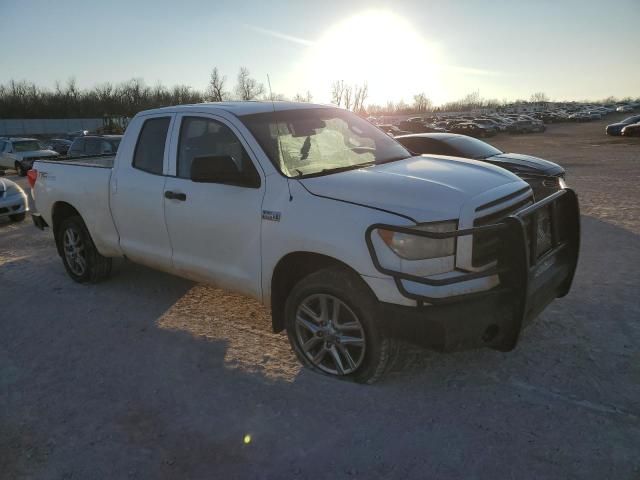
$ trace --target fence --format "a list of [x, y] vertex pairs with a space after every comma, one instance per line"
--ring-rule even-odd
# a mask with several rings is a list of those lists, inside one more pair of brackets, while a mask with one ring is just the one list
[[82, 119], [0, 119], [0, 136], [21, 136], [44, 135], [61, 135], [82, 130], [94, 131], [103, 126], [103, 118], [84, 118]]

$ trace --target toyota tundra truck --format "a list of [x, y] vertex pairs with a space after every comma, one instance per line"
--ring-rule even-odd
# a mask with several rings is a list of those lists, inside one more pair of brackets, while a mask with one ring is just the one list
[[296, 355], [305, 366], [331, 376], [370, 384], [382, 376], [406, 339], [444, 352], [485, 346], [507, 352], [515, 347], [522, 329], [554, 299], [569, 293], [577, 262], [579, 245], [579, 209], [576, 194], [566, 187], [534, 204], [531, 188], [515, 175], [496, 166], [462, 158], [415, 156], [379, 129], [353, 113], [329, 106], [281, 102], [231, 102], [178, 106], [141, 112], [130, 122], [116, 155], [52, 161], [37, 160], [29, 176], [37, 209], [32, 218], [38, 228], [51, 227], [59, 255], [69, 276], [77, 282], [96, 282], [110, 276], [113, 259], [121, 257], [150, 267], [253, 297], [270, 308], [274, 332], [285, 331]]

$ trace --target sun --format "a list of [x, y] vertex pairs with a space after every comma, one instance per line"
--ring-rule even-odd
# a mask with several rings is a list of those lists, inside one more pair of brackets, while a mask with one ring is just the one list
[[369, 89], [368, 103], [384, 103], [389, 100], [398, 101], [402, 99], [410, 103], [414, 94], [424, 92], [433, 100], [438, 101], [444, 93], [439, 81], [435, 48], [426, 43], [422, 34], [405, 19], [389, 11], [375, 10], [363, 12], [339, 22], [327, 29], [319, 39], [310, 49], [304, 63], [302, 73], [307, 83], [317, 92], [326, 92], [328, 101], [331, 83], [340, 79], [350, 84], [360, 84], [367, 82]]

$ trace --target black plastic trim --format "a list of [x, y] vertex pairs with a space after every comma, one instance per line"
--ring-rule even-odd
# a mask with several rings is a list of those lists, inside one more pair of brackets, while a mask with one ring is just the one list
[[532, 187], [528, 186], [521, 189], [506, 196], [487, 203], [476, 208], [475, 211], [478, 212], [488, 209], [496, 205], [501, 204], [519, 196], [526, 192], [531, 192], [531, 188]]
[[[444, 286], [496, 275], [500, 276], [500, 285], [511, 285], [506, 290], [513, 290], [528, 284], [528, 278], [537, 265], [565, 250], [569, 250], [570, 274], [568, 280], [567, 292], [573, 277], [577, 263], [579, 244], [579, 208], [575, 192], [570, 189], [563, 189], [532, 205], [523, 208], [495, 224], [448, 232], [432, 232], [416, 230], [412, 228], [382, 224], [374, 224], [368, 227], [365, 233], [365, 241], [375, 268], [382, 274], [393, 277], [402, 295], [413, 300], [435, 304], [456, 302], [468, 295], [440, 298], [412, 294], [406, 290], [402, 284], [402, 280], [433, 286]], [[372, 232], [378, 228], [427, 238], [438, 239], [455, 238], [485, 231], [494, 231], [504, 236], [504, 253], [495, 266], [479, 272], [472, 272], [459, 276], [443, 279], [436, 279], [417, 276], [385, 268], [380, 263], [373, 245]], [[564, 220], [571, 222], [569, 239], [562, 243], [558, 241], [557, 207], [552, 207], [556, 215], [552, 215], [552, 248], [539, 259], [536, 254], [537, 242], [535, 225], [537, 221], [536, 212], [550, 204], [554, 205], [561, 199], [565, 200], [573, 206], [572, 218]], [[527, 239], [527, 227], [523, 218], [532, 216], [531, 238]], [[493, 290], [506, 288], [500, 286], [490, 290], [471, 295], [478, 296], [494, 294]], [[503, 281], [511, 276], [511, 281]]]

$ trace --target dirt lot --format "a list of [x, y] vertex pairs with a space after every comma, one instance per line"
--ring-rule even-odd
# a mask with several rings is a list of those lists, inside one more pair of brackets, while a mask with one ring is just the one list
[[49, 233], [42, 233], [29, 224], [0, 223], [0, 478], [87, 479], [158, 478], [483, 478], [585, 478], [640, 479], [640, 139], [606, 138], [605, 123], [551, 125], [546, 134], [495, 137], [491, 142], [505, 150], [533, 154], [561, 163], [568, 169], [568, 183], [579, 191], [583, 214], [583, 240], [580, 263], [571, 295], [556, 302], [526, 331], [516, 351], [506, 354], [488, 350], [442, 355], [413, 348], [406, 354], [406, 364], [381, 383], [367, 388], [324, 378], [299, 368], [283, 336], [270, 333], [268, 312], [252, 301], [126, 263], [112, 280], [96, 286], [79, 286], [67, 278]]

